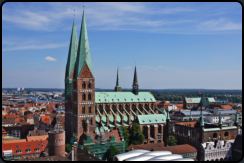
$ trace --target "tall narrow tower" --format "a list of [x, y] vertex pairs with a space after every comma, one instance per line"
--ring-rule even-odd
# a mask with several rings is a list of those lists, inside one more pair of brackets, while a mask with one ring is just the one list
[[66, 65], [65, 78], [65, 117], [65, 139], [66, 143], [69, 143], [70, 139], [71, 136], [72, 138], [72, 131], [71, 125], [72, 127], [71, 119], [73, 118], [71, 115], [72, 101], [71, 94], [72, 96], [73, 86], [73, 81], [74, 71], [77, 54], [78, 41], [77, 36], [76, 28], [75, 23], [75, 18], [73, 21], [73, 25], [71, 35], [70, 44], [69, 48], [67, 61]]
[[138, 95], [138, 86], [139, 88], [138, 83], [136, 70], [136, 65], [135, 67], [134, 76], [132, 88], [132, 92], [136, 95]]
[[121, 86], [120, 85], [119, 71], [119, 67], [118, 66], [117, 72], [117, 76], [115, 90], [117, 92], [121, 92], [122, 90]]
[[[72, 126], [74, 129], [73, 134], [76, 135], [77, 140], [79, 143], [80, 136], [85, 132], [92, 132], [96, 129], [95, 122], [95, 80], [92, 68], [90, 53], [88, 37], [86, 25], [85, 14], [83, 10], [83, 12], [82, 23], [80, 32], [80, 36], [79, 38], [77, 56], [75, 68], [75, 73], [73, 83], [73, 101], [74, 99], [73, 106], [73, 126]], [[89, 125], [89, 130], [85, 129], [86, 127], [85, 120], [88, 119], [90, 124]]]

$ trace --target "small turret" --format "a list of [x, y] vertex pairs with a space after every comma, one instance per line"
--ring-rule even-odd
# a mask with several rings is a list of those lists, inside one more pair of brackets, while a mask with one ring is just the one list
[[122, 90], [120, 84], [119, 72], [119, 68], [118, 66], [117, 72], [117, 76], [115, 90], [117, 92], [121, 92]]
[[138, 95], [138, 87], [139, 87], [137, 78], [136, 65], [135, 67], [134, 76], [132, 88], [132, 92], [136, 95]]

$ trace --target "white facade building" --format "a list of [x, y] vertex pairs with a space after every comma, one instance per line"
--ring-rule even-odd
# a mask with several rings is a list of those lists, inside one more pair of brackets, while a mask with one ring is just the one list
[[231, 149], [233, 142], [234, 144], [234, 139], [231, 140], [223, 141], [218, 140], [216, 144], [214, 143], [216, 142], [207, 142], [202, 144], [203, 147], [205, 151], [205, 154], [204, 161], [221, 161], [227, 159], [227, 160], [231, 160], [232, 156], [232, 147]]

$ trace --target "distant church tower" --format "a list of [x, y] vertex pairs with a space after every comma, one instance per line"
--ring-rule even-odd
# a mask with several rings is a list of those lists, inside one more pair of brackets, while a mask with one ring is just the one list
[[117, 77], [115, 89], [116, 92], [121, 92], [122, 90], [121, 86], [120, 85], [119, 72], [119, 67], [117, 70]]
[[134, 76], [132, 88], [132, 92], [136, 95], [138, 95], [138, 86], [139, 88], [138, 83], [136, 70], [136, 65], [135, 67]]

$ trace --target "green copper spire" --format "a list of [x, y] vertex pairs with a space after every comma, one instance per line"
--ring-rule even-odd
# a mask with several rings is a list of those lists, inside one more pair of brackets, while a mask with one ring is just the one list
[[200, 117], [203, 117], [203, 114], [201, 109]]
[[190, 130], [188, 130], [188, 136], [190, 136]]
[[119, 68], [118, 66], [117, 73], [117, 78], [116, 83], [116, 87], [120, 87], [119, 72]]
[[204, 124], [203, 117], [200, 117], [200, 126], [204, 126]]
[[93, 78], [94, 77], [92, 67], [90, 53], [88, 38], [87, 30], [86, 25], [85, 14], [83, 10], [82, 24], [81, 27], [79, 40], [78, 45], [77, 57], [76, 66], [76, 73], [77, 77], [79, 77], [82, 70], [85, 64], [86, 63], [89, 69], [92, 74]]
[[166, 119], [169, 120], [170, 120], [169, 112], [167, 112], [167, 114]]
[[238, 124], [238, 119], [237, 110], [236, 113], [235, 122], [233, 122]]
[[89, 123], [89, 120], [87, 118], [85, 123]]
[[221, 120], [222, 116], [221, 118], [221, 111], [219, 114], [219, 124], [222, 124], [222, 118]]
[[188, 118], [192, 119], [191, 110], [190, 113], [190, 117]]
[[175, 132], [174, 126], [173, 125], [172, 132]]
[[71, 36], [69, 49], [67, 62], [66, 67], [66, 76], [64, 77], [69, 78], [71, 74], [74, 69], [77, 55], [78, 40], [77, 35], [75, 23], [75, 18], [73, 21], [73, 24]]

